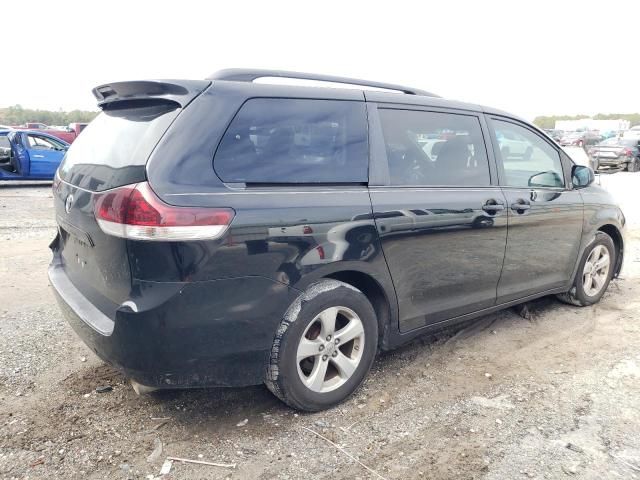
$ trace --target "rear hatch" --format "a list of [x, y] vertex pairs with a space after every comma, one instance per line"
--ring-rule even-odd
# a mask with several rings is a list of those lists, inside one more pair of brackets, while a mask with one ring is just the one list
[[623, 146], [619, 145], [615, 145], [611, 146], [596, 146], [592, 148], [591, 152], [593, 156], [597, 156], [603, 158], [616, 158], [624, 155], [627, 149]]
[[94, 92], [102, 111], [84, 130], [69, 149], [58, 171], [54, 184], [54, 198], [56, 219], [59, 226], [58, 236], [53, 245], [54, 261], [60, 264], [69, 280], [83, 295], [104, 312], [130, 298], [131, 276], [127, 252], [127, 240], [118, 236], [105, 233], [99, 226], [94, 213], [96, 202], [115, 188], [146, 181], [145, 165], [153, 149], [183, 108], [211, 83], [204, 81], [183, 82], [124, 82], [97, 87]]

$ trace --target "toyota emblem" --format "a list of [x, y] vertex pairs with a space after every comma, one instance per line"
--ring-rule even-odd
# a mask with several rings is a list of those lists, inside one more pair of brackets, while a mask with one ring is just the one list
[[66, 213], [69, 213], [71, 209], [73, 202], [74, 199], [72, 194], [68, 195], [70, 196], [67, 196], [65, 204], [65, 209]]

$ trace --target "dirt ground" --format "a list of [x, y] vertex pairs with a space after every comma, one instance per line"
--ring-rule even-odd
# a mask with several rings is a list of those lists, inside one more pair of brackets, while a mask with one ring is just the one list
[[[548, 297], [532, 304], [533, 319], [527, 321], [511, 310], [485, 317], [464, 328], [421, 339], [378, 359], [366, 383], [349, 401], [331, 411], [315, 414], [298, 414], [280, 403], [264, 387], [166, 392], [137, 396], [121, 376], [98, 360], [77, 338], [58, 312], [47, 282], [48, 244], [55, 234], [49, 186], [0, 185], [0, 431], [0, 479], [157, 479], [167, 456], [237, 465], [233, 468], [175, 462], [164, 479], [370, 479], [512, 479], [525, 478], [640, 479], [640, 218], [637, 203], [640, 174], [619, 173], [602, 178], [602, 184], [619, 196], [629, 220], [629, 241], [624, 272], [597, 306], [576, 309]], [[113, 390], [97, 394], [96, 387], [110, 385]]]

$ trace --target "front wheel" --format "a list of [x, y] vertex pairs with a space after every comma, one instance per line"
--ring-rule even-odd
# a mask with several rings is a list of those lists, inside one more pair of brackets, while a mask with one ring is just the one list
[[636, 172], [640, 170], [640, 166], [639, 162], [637, 158], [634, 158], [628, 162], [626, 166], [626, 170], [629, 172]]
[[572, 287], [568, 292], [558, 295], [559, 299], [567, 303], [578, 306], [587, 306], [598, 302], [604, 294], [612, 278], [616, 261], [616, 249], [613, 241], [608, 234], [598, 231], [594, 239], [585, 251], [578, 267]]
[[364, 294], [351, 285], [331, 279], [325, 279], [313, 284], [295, 300], [288, 310], [277, 330], [266, 372], [265, 384], [276, 396], [293, 408], [306, 411], [317, 411], [332, 407], [348, 398], [364, 380], [373, 362], [377, 349], [378, 334], [376, 313]]

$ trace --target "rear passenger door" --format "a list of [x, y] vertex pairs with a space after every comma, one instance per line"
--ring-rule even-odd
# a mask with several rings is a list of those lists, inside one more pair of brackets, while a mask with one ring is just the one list
[[392, 290], [387, 269], [376, 234], [367, 184], [368, 180], [368, 143], [366, 106], [364, 101], [294, 98], [251, 98], [244, 103], [222, 137], [214, 158], [214, 168], [220, 179], [233, 188], [222, 192], [217, 196], [237, 211], [230, 232], [234, 242], [247, 248], [229, 248], [226, 252], [229, 260], [214, 268], [225, 276], [258, 275], [272, 278], [302, 290], [315, 278], [345, 270], [357, 270], [369, 272], [386, 288]]
[[497, 183], [492, 153], [487, 151], [484, 138], [483, 118], [477, 113], [445, 110], [432, 111], [370, 104], [370, 121], [372, 160], [370, 191], [376, 225], [399, 301], [400, 331], [406, 331], [493, 306], [503, 261], [507, 233], [505, 199]]
[[[522, 123], [502, 117], [489, 118], [500, 181], [508, 203], [508, 235], [504, 266], [498, 289], [498, 303], [504, 303], [565, 285], [570, 281], [576, 262], [581, 237], [583, 220], [583, 203], [580, 193], [569, 188], [568, 176], [563, 167], [561, 152], [552, 142]], [[519, 148], [513, 148], [513, 138], [517, 138], [520, 144]]]

